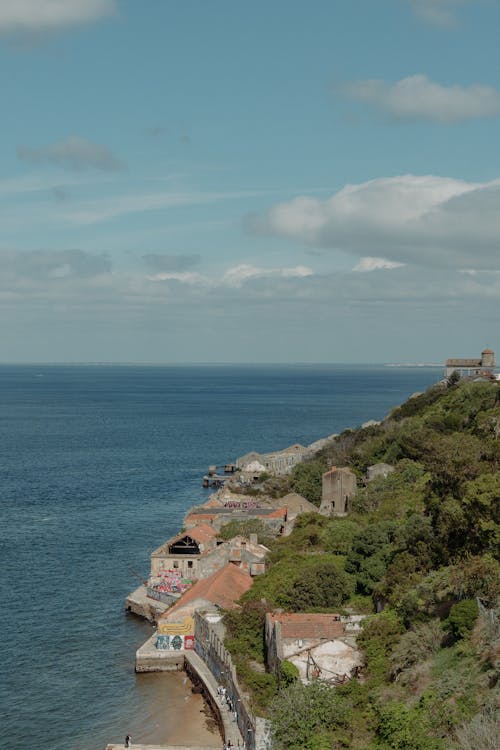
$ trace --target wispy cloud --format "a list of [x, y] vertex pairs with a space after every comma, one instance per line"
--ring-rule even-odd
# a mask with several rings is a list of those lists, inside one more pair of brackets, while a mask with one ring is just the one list
[[352, 270], [355, 272], [369, 272], [379, 270], [390, 270], [404, 266], [402, 263], [381, 258], [366, 256], [361, 258]]
[[23, 33], [35, 33], [58, 30], [70, 27], [94, 22], [117, 13], [117, 5], [115, 0], [0, 0], [0, 34]]
[[17, 149], [18, 158], [31, 164], [37, 164], [50, 163], [61, 167], [79, 171], [86, 169], [94, 169], [111, 172], [120, 171], [126, 169], [126, 164], [115, 156], [107, 147], [93, 143], [83, 138], [76, 136], [70, 136], [65, 139], [46, 146], [35, 148], [20, 146]]
[[426, 120], [442, 123], [450, 123], [473, 119], [496, 117], [500, 116], [500, 91], [491, 86], [479, 84], [468, 86], [444, 86], [430, 80], [426, 75], [417, 74], [391, 84], [377, 78], [352, 82], [340, 87], [336, 86], [334, 90], [352, 99], [369, 104], [397, 119], [406, 120]]
[[302, 266], [274, 268], [259, 267], [249, 264], [241, 264], [229, 268], [222, 274], [218, 276], [210, 276], [192, 272], [161, 272], [148, 278], [152, 281], [174, 281], [205, 287], [223, 287], [239, 289], [247, 283], [264, 279], [292, 279], [303, 278], [314, 275], [312, 269]]
[[408, 263], [437, 268], [457, 268], [500, 269], [500, 255], [498, 248], [500, 233], [500, 180], [479, 184], [444, 177], [404, 175], [397, 177], [382, 178], [355, 185], [348, 185], [324, 201], [305, 196], [271, 207], [263, 217], [254, 217], [250, 225], [255, 232], [285, 237], [309, 246], [324, 247], [349, 253], [361, 257], [368, 256], [404, 264]]
[[426, 22], [432, 25], [446, 27], [454, 25], [457, 21], [456, 11], [463, 6], [475, 0], [406, 0], [410, 3], [417, 17]]

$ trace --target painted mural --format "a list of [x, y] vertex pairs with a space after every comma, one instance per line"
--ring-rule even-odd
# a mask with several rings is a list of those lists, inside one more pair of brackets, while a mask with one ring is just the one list
[[159, 593], [177, 593], [182, 594], [191, 587], [193, 583], [193, 579], [184, 578], [178, 570], [168, 569], [170, 570], [160, 570], [155, 577], [150, 579], [149, 588]]
[[172, 650], [176, 651], [185, 650], [194, 650], [194, 635], [183, 636], [177, 635], [172, 636], [168, 635], [157, 635], [156, 646], [158, 650]]
[[186, 616], [182, 622], [172, 622], [160, 621], [158, 625], [156, 644], [157, 649], [162, 650], [189, 650], [194, 649], [194, 619], [190, 616]]

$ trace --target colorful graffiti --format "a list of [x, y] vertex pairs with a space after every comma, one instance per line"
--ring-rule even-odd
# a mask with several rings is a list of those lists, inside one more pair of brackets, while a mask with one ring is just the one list
[[177, 651], [184, 650], [194, 650], [194, 635], [183, 636], [177, 635], [172, 636], [168, 635], [157, 635], [156, 648], [159, 650], [173, 650]]
[[178, 622], [159, 621], [157, 634], [156, 647], [160, 650], [185, 650], [194, 649], [194, 618], [191, 616], [186, 616], [182, 621]]
[[194, 584], [192, 579], [183, 578], [181, 573], [178, 570], [161, 570], [155, 577], [150, 579], [148, 588], [159, 593], [177, 593], [182, 594]]

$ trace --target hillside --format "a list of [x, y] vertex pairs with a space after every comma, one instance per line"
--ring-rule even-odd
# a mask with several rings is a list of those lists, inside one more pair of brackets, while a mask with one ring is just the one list
[[[496, 746], [497, 724], [500, 569], [498, 561], [500, 506], [500, 389], [497, 383], [461, 383], [445, 388], [438, 386], [408, 400], [379, 425], [346, 431], [308, 462], [297, 466], [287, 481], [270, 480], [265, 492], [296, 490], [317, 504], [322, 472], [332, 465], [351, 467], [361, 480], [368, 466], [383, 461], [395, 466], [395, 472], [360, 487], [347, 518], [329, 518], [313, 513], [300, 516], [291, 535], [273, 543], [270, 569], [243, 598], [241, 611], [226, 616], [229, 645], [241, 679], [251, 693], [255, 708], [272, 718], [277, 750], [319, 750], [349, 748], [360, 750], [491, 750]], [[370, 613], [359, 641], [367, 664], [361, 678], [332, 690], [316, 683], [305, 688], [290, 675], [278, 686], [275, 676], [264, 672], [262, 626], [265, 611], [277, 607], [290, 611], [342, 611]]]

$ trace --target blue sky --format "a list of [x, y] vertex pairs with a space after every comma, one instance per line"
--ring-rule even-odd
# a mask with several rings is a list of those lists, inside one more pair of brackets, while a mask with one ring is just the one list
[[281, 0], [247, 3], [230, 0], [0, 0], [0, 75], [2, 102], [0, 197], [0, 361], [321, 362], [441, 361], [448, 356], [477, 356], [484, 346], [495, 348], [500, 284], [500, 167], [497, 147], [500, 121], [499, 4], [496, 0]]

